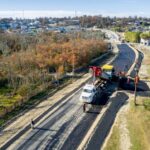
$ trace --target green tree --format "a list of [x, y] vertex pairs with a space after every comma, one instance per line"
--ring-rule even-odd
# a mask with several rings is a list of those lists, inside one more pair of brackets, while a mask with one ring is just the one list
[[136, 43], [140, 42], [140, 32], [126, 32], [125, 35], [125, 40], [129, 42]]

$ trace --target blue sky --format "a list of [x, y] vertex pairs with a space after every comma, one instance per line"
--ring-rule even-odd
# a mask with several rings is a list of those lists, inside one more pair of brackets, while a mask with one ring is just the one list
[[[101, 14], [105, 16], [129, 16], [129, 15], [133, 16], [137, 15], [138, 16], [146, 16], [150, 17], [150, 0], [0, 0], [0, 16], [5, 15], [8, 15], [8, 11], [12, 16], [12, 14], [19, 15], [20, 11], [24, 10], [24, 14], [27, 16], [34, 11], [37, 13], [33, 15], [42, 15], [42, 10], [45, 16], [46, 15], [50, 15], [51, 12], [53, 17], [55, 15], [61, 15], [72, 16], [76, 10], [77, 15], [87, 14], [87, 15], [91, 14], [92, 15], [97, 14]], [[30, 9], [30, 13], [28, 12]], [[59, 13], [57, 14], [57, 10]], [[7, 14], [6, 13], [7, 10]]]

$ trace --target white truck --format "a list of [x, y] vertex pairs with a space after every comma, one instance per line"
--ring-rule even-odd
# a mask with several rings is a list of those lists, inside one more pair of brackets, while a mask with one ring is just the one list
[[83, 88], [83, 90], [80, 97], [80, 101], [83, 103], [90, 104], [94, 102], [97, 98], [101, 96], [103, 87], [104, 87], [106, 81], [103, 81], [103, 82], [99, 80], [98, 80], [93, 84], [86, 84]]

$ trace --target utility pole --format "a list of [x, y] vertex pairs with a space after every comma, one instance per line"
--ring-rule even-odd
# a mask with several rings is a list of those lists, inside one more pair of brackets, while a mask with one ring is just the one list
[[137, 84], [135, 80], [135, 84], [134, 97], [134, 101], [135, 107], [137, 105], [136, 102], [137, 90]]
[[135, 83], [134, 97], [134, 101], [135, 107], [137, 104], [136, 102], [137, 98], [136, 100], [137, 96], [137, 86], [139, 81], [138, 70], [139, 72], [138, 68], [135, 68], [136, 74], [134, 83]]
[[95, 78], [96, 72], [96, 67], [94, 67], [93, 70], [93, 85], [95, 83], [96, 77]]
[[75, 56], [74, 51], [73, 49], [73, 54], [72, 67], [72, 74], [74, 78], [75, 72]]

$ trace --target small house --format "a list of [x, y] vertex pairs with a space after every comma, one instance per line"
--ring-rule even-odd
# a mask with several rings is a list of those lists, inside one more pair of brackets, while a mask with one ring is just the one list
[[150, 38], [145, 39], [141, 38], [141, 44], [148, 46], [150, 46]]

